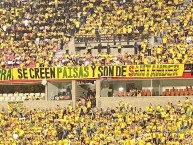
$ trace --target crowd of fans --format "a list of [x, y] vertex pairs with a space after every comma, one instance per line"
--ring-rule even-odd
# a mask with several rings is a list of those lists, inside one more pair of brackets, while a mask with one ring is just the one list
[[[193, 61], [193, 47], [192, 43], [193, 31], [193, 2], [190, 0], [186, 6], [184, 0], [153, 0], [149, 1], [143, 0], [52, 0], [38, 0], [14, 1], [0, 1], [0, 19], [1, 23], [0, 36], [0, 68], [21, 67], [40, 67], [81, 65], [85, 66], [90, 65], [112, 65], [147, 64], [191, 64]], [[132, 144], [147, 145], [162, 145], [166, 144], [171, 145], [180, 145], [193, 144], [193, 105], [188, 97], [183, 104], [179, 101], [176, 105], [169, 103], [164, 106], [147, 106], [145, 112], [139, 108], [133, 108], [130, 104], [126, 104], [121, 101], [116, 109], [109, 108], [106, 110], [96, 108], [95, 91], [88, 91], [88, 93], [83, 93], [76, 105], [76, 109], [69, 105], [66, 109], [59, 106], [54, 110], [49, 109], [45, 110], [38, 109], [30, 110], [24, 107], [18, 108], [17, 105], [9, 110], [8, 114], [2, 110], [0, 113], [0, 144], [9, 144], [13, 145], [20, 144], [49, 145], [55, 144], [64, 145], [70, 144], [77, 145], [83, 144], [88, 145], [97, 145], [101, 144], [116, 145], [128, 145]], [[116, 39], [121, 42], [123, 37], [128, 42], [132, 39], [136, 39], [140, 38], [141, 44], [134, 43], [135, 55], [128, 53], [121, 53], [122, 47], [120, 42], [117, 46], [119, 52], [116, 56], [111, 54], [109, 44], [107, 47], [107, 53], [101, 53], [101, 49], [97, 56], [92, 56], [92, 45], [82, 57], [78, 54], [69, 54], [69, 49], [66, 45], [74, 35], [80, 41], [99, 41], [101, 46], [101, 37]], [[58, 50], [66, 49], [67, 53], [58, 58], [54, 57]], [[151, 36], [156, 44], [152, 45], [149, 40]], [[65, 91], [62, 91], [60, 96], [66, 96]], [[181, 7], [185, 8], [180, 11]]]
[[[150, 2], [141, 0], [129, 2], [125, 1], [121, 3], [113, 1], [107, 0], [101, 2], [94, 13], [88, 19], [85, 26], [80, 29], [82, 30], [78, 32], [78, 36], [81, 35], [91, 35], [98, 40], [103, 35], [110, 35], [114, 37], [114, 35], [118, 36], [120, 41], [123, 36], [127, 37], [127, 41], [130, 41], [131, 39], [141, 37], [141, 42], [140, 47], [136, 45], [136, 55], [132, 55], [131, 63], [136, 64], [146, 63], [151, 64], [161, 64], [159, 63], [177, 64], [181, 63], [186, 64], [192, 63], [192, 35], [193, 37], [192, 28], [192, 3], [190, 0], [186, 7], [184, 0], [179, 0], [171, 1], [173, 0], [163, 1], [154, 0]], [[153, 45], [149, 42], [148, 38], [153, 37], [155, 42], [160, 45]], [[184, 7], [184, 10], [179, 11], [181, 7]], [[158, 38], [162, 40], [158, 43]], [[148, 58], [149, 55], [152, 58]]]
[[13, 145], [20, 144], [49, 145], [57, 144], [60, 145], [66, 145], [68, 144], [79, 145], [83, 144], [88, 145], [97, 145], [101, 144], [118, 145], [132, 145], [136, 144], [141, 145], [180, 145], [193, 144], [193, 113], [193, 106], [190, 99], [187, 97], [184, 103], [179, 101], [178, 104], [169, 103], [164, 106], [157, 105], [157, 106], [148, 105], [144, 111], [140, 108], [132, 107], [130, 103], [126, 104], [122, 101], [119, 102], [119, 107], [115, 108], [108, 108], [107, 110], [92, 108], [89, 100], [83, 105], [79, 101], [75, 110], [71, 105], [65, 108], [58, 106], [53, 110], [49, 109], [43, 110], [39, 109], [29, 110], [20, 104], [10, 107], [7, 113], [3, 111], [0, 112], [0, 144], [9, 144]]
[[[1, 26], [0, 47], [1, 59], [0, 67], [4, 68], [11, 67], [40, 67], [74, 65], [86, 65], [81, 62], [89, 62], [90, 64], [101, 65], [110, 65], [129, 64], [141, 64], [180, 63], [192, 63], [192, 16], [193, 4], [190, 0], [186, 6], [184, 0], [166, 0], [168, 1], [152, 0], [151, 2], [143, 0], [93, 0], [89, 2], [85, 0], [69, 1], [64, 0], [60, 1], [40, 0], [42, 1], [2, 1], [1, 4], [0, 14]], [[60, 58], [53, 57], [58, 50], [66, 49], [69, 54], [69, 49], [66, 45], [72, 36], [85, 39], [91, 36], [98, 41], [101, 42], [100, 37], [104, 35], [108, 35], [114, 38], [116, 37], [120, 40], [124, 37], [129, 41], [132, 39], [138, 38], [142, 39], [140, 45], [135, 45], [135, 48], [137, 48], [136, 55], [125, 53], [127, 54], [119, 54], [116, 56], [112, 56], [110, 52], [93, 57], [89, 53], [82, 56], [75, 54], [72, 55], [66, 54]], [[158, 45], [152, 46], [148, 39], [150, 37], [154, 37], [155, 41]], [[181, 6], [183, 9], [180, 11]], [[119, 49], [118, 52], [122, 53]]]
[[[184, 64], [188, 64], [192, 63], [192, 35], [193, 37], [192, 28], [192, 2], [190, 1], [186, 4], [187, 1], [181, 0], [172, 1], [170, 0], [166, 1], [162, 1], [154, 0], [150, 2], [141, 0], [139, 1], [116, 1], [104, 0], [94, 4], [96, 8], [91, 14], [88, 18], [85, 25], [81, 27], [79, 32], [75, 35], [79, 39], [89, 39], [91, 42], [95, 40], [101, 42], [101, 38], [104, 34], [108, 37], [109, 34], [114, 40], [117, 36], [120, 42], [122, 37], [126, 37], [127, 41], [137, 38], [141, 38], [141, 42], [139, 45], [135, 40], [134, 43], [135, 55], [126, 53], [126, 54], [121, 53], [121, 46], [119, 50], [119, 43], [117, 47], [119, 54], [112, 59], [111, 53], [100, 54], [102, 50], [98, 51], [100, 56], [94, 57], [89, 56], [91, 52], [91, 48], [87, 48], [88, 50], [88, 54], [85, 54], [84, 58], [88, 57], [89, 61], [93, 64], [101, 65], [100, 59], [102, 61], [102, 65], [114, 65], [125, 64]], [[149, 40], [150, 37], [154, 39], [156, 45], [152, 45], [152, 44]], [[91, 60], [96, 58], [100, 62], [94, 63]], [[105, 55], [107, 58], [100, 58]], [[107, 51], [108, 49], [109, 45], [107, 45]]]
[[36, 0], [34, 1], [1, 1], [0, 18], [1, 23], [0, 36], [0, 44], [1, 62], [0, 67], [12, 67], [43, 66], [40, 64], [44, 63], [46, 66], [52, 64], [52, 59], [55, 53], [58, 49], [62, 49], [65, 45], [70, 39], [78, 30], [81, 25], [85, 22], [88, 14], [87, 12], [89, 9], [87, 0], [77, 1], [74, 0], [70, 1], [65, 0], [63, 1], [54, 0], [56, 1], [44, 0]]
[[165, 26], [168, 26], [170, 19], [178, 10], [177, 8], [185, 1], [181, 0], [174, 2], [170, 0], [166, 1], [162, 1], [154, 0], [150, 2], [149, 1], [141, 0], [123, 1], [117, 0], [113, 1], [109, 0], [102, 0], [97, 3], [93, 3], [96, 9], [92, 11], [91, 16], [87, 19], [86, 23], [80, 30], [77, 35], [88, 35], [96, 36], [105, 34], [106, 35], [113, 35], [115, 34], [119, 36], [126, 35], [130, 38], [131, 35], [137, 36], [141, 35], [144, 37], [149, 36], [156, 32], [161, 33]]
[[124, 53], [126, 54], [121, 54], [114, 56], [116, 55], [108, 54], [100, 54], [97, 56], [92, 56], [92, 55], [88, 53], [89, 54], [85, 54], [82, 56], [78, 55], [80, 54], [71, 55], [65, 54], [60, 58], [58, 58], [54, 59], [56, 66], [70, 66], [74, 65], [79, 66], [89, 66], [87, 65], [102, 66], [106, 65], [108, 66], [113, 65], [111, 66], [115, 65], [140, 64], [148, 64], [149, 59], [148, 58], [140, 59], [139, 60], [139, 56], [135, 55], [132, 55], [128, 52]]

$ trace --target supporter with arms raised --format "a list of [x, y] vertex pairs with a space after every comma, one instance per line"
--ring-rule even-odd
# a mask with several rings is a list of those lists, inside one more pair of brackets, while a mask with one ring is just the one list
[[47, 110], [35, 109], [30, 111], [26, 108], [21, 109], [20, 111], [25, 118], [25, 120], [20, 120], [17, 118], [21, 115], [13, 107], [12, 113], [8, 115], [2, 111], [0, 113], [0, 135], [2, 136], [0, 139], [0, 144], [7, 144], [11, 143], [13, 144], [24, 143], [41, 144], [39, 143], [48, 144], [58, 144], [60, 145], [69, 143], [74, 144], [125, 144], [166, 144], [191, 144], [193, 143], [191, 139], [192, 135], [192, 104], [190, 99], [186, 98], [185, 102], [179, 102], [180, 112], [176, 111], [178, 110], [177, 104], [168, 103], [164, 106], [149, 104], [144, 112], [139, 108], [126, 106], [124, 102], [120, 100], [119, 107], [112, 109], [108, 108], [107, 110], [92, 108], [89, 101], [83, 106], [78, 106], [74, 110], [70, 104], [66, 109], [59, 106], [52, 110], [48, 109]]

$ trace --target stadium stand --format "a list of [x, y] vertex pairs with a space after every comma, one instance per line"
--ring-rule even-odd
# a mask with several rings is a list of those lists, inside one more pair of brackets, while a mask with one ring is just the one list
[[[75, 42], [98, 43], [90, 48], [88, 48], [85, 44], [84, 49], [90, 49], [94, 50], [94, 48], [98, 49], [99, 54], [95, 53], [92, 53], [94, 59], [98, 59], [98, 55], [102, 55], [101, 49], [107, 48], [107, 44], [103, 45], [103, 41], [109, 42], [109, 44], [119, 42], [115, 45], [108, 46], [108, 47], [112, 47], [111, 51], [105, 51], [106, 58], [104, 59], [108, 62], [112, 55], [115, 57], [119, 57], [118, 52], [121, 52], [123, 58], [122, 63], [129, 61], [129, 64], [150, 64], [181, 63], [185, 64], [192, 63], [192, 28], [192, 2], [187, 0], [163, 1], [154, 0], [150, 2], [139, 0], [141, 1], [135, 1], [105, 0], [101, 1], [95, 0], [87, 2], [88, 1], [53, 1], [26, 1], [14, 2], [2, 1], [0, 13], [1, 25], [1, 68], [16, 67], [41, 67], [63, 65], [69, 64], [59, 61], [67, 58], [71, 64], [68, 65], [77, 65], [76, 59], [80, 59], [90, 57], [88, 53], [82, 56], [78, 53], [74, 56], [62, 56], [62, 58], [57, 58], [53, 55], [60, 50], [67, 49], [65, 52], [69, 52], [66, 45], [74, 35], [75, 36]], [[131, 47], [133, 47], [134, 51], [120, 51], [128, 49], [124, 41], [131, 43]], [[109, 53], [114, 50], [114, 48], [118, 49], [116, 54]], [[99, 65], [104, 64], [99, 61]], [[116, 62], [111, 61], [112, 65]], [[126, 56], [122, 54], [126, 52]], [[100, 56], [99, 59], [104, 60]], [[109, 63], [105, 63], [105, 65], [109, 65]]]
[[[151, 64], [185, 64], [185, 69], [189, 69], [193, 71], [193, 47], [192, 43], [193, 31], [193, 1], [188, 0], [88, 0], [19, 0], [0, 0], [0, 68], [52, 67], [69, 66], [111, 66]], [[4, 77], [0, 89], [0, 100], [3, 105], [8, 105], [8, 111], [0, 110], [0, 144], [5, 145], [31, 144], [36, 145], [135, 145], [193, 145], [193, 106], [191, 100], [187, 97], [184, 103], [180, 101], [176, 104], [169, 103], [164, 106], [159, 105], [155, 106], [151, 104], [143, 110], [123, 101], [119, 101], [118, 107], [105, 109], [95, 107], [100, 105], [100, 101], [96, 102], [96, 97], [101, 96], [95, 89], [102, 89], [101, 80], [94, 84], [93, 80], [87, 84], [97, 85], [91, 89], [84, 84], [84, 80], [71, 82], [70, 83], [74, 90], [61, 87], [61, 84], [51, 84], [49, 92], [46, 84], [38, 84], [43, 86], [42, 90], [33, 90], [32, 86], [24, 87], [25, 85], [20, 86], [19, 91], [15, 91], [13, 85], [6, 85]], [[155, 92], [152, 88], [153, 84], [153, 80], [145, 83], [139, 82], [140, 89], [132, 88], [128, 90], [124, 88], [115, 90], [108, 84], [111, 80], [111, 77], [104, 88], [107, 89], [105, 96], [110, 102], [108, 97], [113, 97], [125, 99], [126, 97], [137, 98], [141, 96], [147, 96], [148, 100], [152, 95], [156, 95], [169, 96], [192, 96], [193, 92], [192, 87], [187, 87], [183, 84], [172, 88], [168, 85], [160, 87], [159, 81]], [[51, 104], [66, 101], [70, 103], [67, 108], [61, 108], [58, 104], [56, 109], [50, 109], [48, 105], [45, 109], [35, 108], [33, 111], [20, 104], [29, 102], [34, 106], [34, 101], [41, 102], [37, 105], [43, 105], [40, 100], [46, 101]], [[72, 40], [75, 40], [75, 49], [68, 45]], [[76, 53], [70, 53], [70, 49], [74, 49]], [[116, 88], [127, 83], [119, 80], [122, 84]], [[142, 83], [147, 84], [143, 89]], [[189, 81], [187, 86], [192, 85]], [[82, 83], [84, 88], [79, 87]], [[48, 92], [51, 97], [46, 96]], [[63, 55], [56, 55], [60, 52]]]
[[[88, 39], [89, 35], [92, 35], [91, 41], [96, 40], [103, 37], [109, 39], [107, 35], [111, 35], [109, 36], [113, 39], [109, 40], [114, 42], [117, 37], [120, 42], [126, 38], [126, 41], [133, 41], [133, 39], [140, 39], [142, 42], [145, 41], [139, 51], [146, 52], [147, 54], [147, 46], [147, 39], [150, 37], [154, 37], [157, 43], [158, 38], [162, 37], [165, 32], [165, 28], [169, 26], [172, 18], [178, 13], [180, 6], [184, 6], [184, 1], [176, 1], [173, 4], [172, 1], [151, 1], [151, 3], [143, 1], [132, 1], [130, 2], [126, 1], [121, 3], [120, 1], [107, 1], [109, 0], [101, 2], [99, 7], [93, 14], [90, 21], [88, 20], [86, 24], [87, 27], [83, 27], [79, 32], [76, 37], [78, 38], [85, 35], [85, 39]], [[94, 24], [90, 22], [94, 19]], [[101, 41], [104, 42], [103, 38]]]
[[70, 39], [78, 29], [84, 22], [87, 16], [87, 1], [57, 1], [57, 0], [53, 2], [48, 0], [49, 1], [19, 1], [21, 2], [13, 1], [2, 1], [1, 4], [0, 14], [1, 26], [0, 34], [1, 33], [0, 41], [1, 47], [1, 68], [14, 67], [43, 67], [52, 65], [52, 60], [55, 54], [59, 49], [63, 49], [64, 46]]
[[0, 113], [0, 144], [11, 144], [13, 145], [22, 143], [25, 144], [35, 144], [33, 145], [45, 144], [52, 145], [50, 144], [66, 145], [70, 144], [77, 145], [83, 144], [88, 145], [97, 145], [101, 144], [118, 145], [118, 144], [123, 145], [137, 144], [141, 145], [166, 144], [173, 144], [178, 145], [193, 144], [192, 135], [193, 135], [192, 104], [189, 98], [186, 98], [185, 102], [183, 103], [179, 101], [178, 104], [169, 103], [164, 106], [157, 105], [155, 107], [151, 105], [147, 106], [145, 112], [139, 108], [133, 107], [130, 103], [126, 104], [122, 101], [119, 102], [119, 106], [115, 109], [99, 110], [101, 109], [91, 108], [91, 102], [87, 101], [85, 105], [81, 105], [81, 101], [77, 103], [78, 107], [74, 110], [70, 104], [67, 108], [62, 108], [59, 106], [53, 110], [40, 110], [42, 109], [29, 110], [19, 104], [9, 105], [9, 115], [2, 111]]
[[[192, 2], [188, 1], [175, 1], [173, 4], [172, 1], [152, 1], [152, 3], [147, 2], [147, 3], [139, 1], [138, 2], [134, 1], [130, 3], [128, 2], [123, 3], [119, 3], [116, 1], [105, 1], [101, 3], [98, 11], [96, 11], [91, 18], [91, 20], [94, 19], [94, 24], [87, 21], [86, 25], [88, 25], [87, 27], [83, 27], [82, 31], [78, 31], [80, 32], [76, 36], [79, 42], [83, 38], [79, 39], [81, 33], [81, 35], [85, 34], [85, 39], [89, 39], [87, 35], [92, 35], [92, 38], [88, 41], [97, 41], [100, 37], [102, 43], [106, 40], [101, 39], [103, 37], [108, 38], [102, 33], [108, 32], [106, 33], [112, 37], [115, 37], [119, 38], [116, 42], [123, 42], [126, 34], [128, 38], [126, 41], [133, 41], [133, 39], [140, 39], [140, 44], [135, 45], [133, 42], [134, 51], [133, 51], [136, 55], [130, 54], [126, 60], [130, 59], [132, 64], [166, 64], [164, 63], [173, 64], [171, 63], [177, 64], [181, 63], [186, 64], [192, 64], [192, 29], [191, 31], [192, 23]], [[115, 19], [113, 24], [119, 26], [117, 27], [112, 26], [115, 31], [107, 31], [112, 28], [109, 27], [109, 23], [113, 23], [107, 19]], [[94, 29], [97, 25], [99, 30], [100, 36]], [[117, 45], [112, 44], [111, 48], [114, 47], [119, 51]], [[112, 8], [109, 13], [107, 9], [108, 9], [105, 4]], [[121, 24], [116, 23], [116, 18], [120, 20]], [[107, 44], [113, 41], [114, 38], [109, 41], [106, 39]], [[107, 20], [107, 23], [103, 22], [101, 19]], [[129, 33], [135, 35], [134, 37], [130, 36]], [[136, 25], [136, 20], [141, 20], [137, 23]], [[84, 32], [84, 28], [89, 30], [85, 31]], [[115, 16], [110, 17], [111, 14]], [[128, 23], [124, 23], [125, 20]], [[138, 32], [137, 34], [134, 32]], [[153, 42], [149, 41], [153, 40]]]
[[141, 36], [150, 35], [151, 35], [158, 31], [160, 26], [162, 28], [165, 26], [158, 23], [160, 23], [164, 20], [168, 20], [169, 23], [170, 19], [175, 13], [177, 11], [176, 6], [181, 4], [180, 2], [172, 4], [171, 1], [166, 2], [164, 1], [153, 1], [150, 3], [146, 1], [140, 1], [124, 2], [120, 3], [120, 1], [112, 1], [106, 0], [99, 3], [93, 13], [91, 13], [91, 17], [89, 17], [85, 24], [78, 33], [77, 35], [90, 35], [94, 37], [98, 40], [98, 33], [102, 35], [104, 34], [107, 35], [111, 35], [116, 34], [120, 39], [122, 35], [129, 35], [128, 37], [130, 40], [130, 35], [134, 35], [133, 39], [136, 35]]
[[172, 88], [174, 89], [166, 89], [163, 93], [162, 91], [162, 96], [188, 96], [188, 95], [192, 96], [193, 95], [193, 91], [192, 88], [178, 89]]

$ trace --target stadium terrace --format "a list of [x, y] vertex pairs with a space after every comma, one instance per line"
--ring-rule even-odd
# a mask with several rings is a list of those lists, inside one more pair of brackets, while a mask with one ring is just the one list
[[193, 145], [193, 43], [193, 0], [0, 0], [0, 145]]

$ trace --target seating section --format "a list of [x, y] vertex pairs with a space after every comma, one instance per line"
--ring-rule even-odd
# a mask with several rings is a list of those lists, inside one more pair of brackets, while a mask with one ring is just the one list
[[[58, 0], [52, 1], [48, 0], [34, 1], [2, 1], [0, 5], [0, 19], [1, 23], [0, 36], [0, 68], [25, 67], [42, 67], [65, 66], [84, 66], [91, 65], [100, 66], [108, 65], [155, 64], [192, 64], [193, 62], [193, 12], [193, 2], [189, 0], [153, 0], [149, 1], [143, 0], [66, 0]], [[106, 40], [112, 42], [118, 41], [118, 44], [113, 44], [113, 49], [118, 54], [107, 53], [101, 53], [98, 46], [94, 47], [98, 49], [98, 55], [93, 55], [88, 53], [88, 49], [94, 49], [86, 47], [84, 54], [80, 55], [79, 52], [72, 54], [65, 53], [60, 57], [56, 57], [57, 51], [72, 49], [66, 46], [73, 37], [79, 42], [85, 42], [87, 46], [93, 42], [101, 43]], [[17, 101], [41, 99], [45, 99], [45, 93], [20, 93], [18, 94], [0, 94], [0, 101]], [[192, 89], [166, 89], [161, 96], [186, 96], [193, 95]], [[139, 92], [137, 90], [129, 92], [116, 92], [114, 96], [151, 96], [152, 92], [147, 89]], [[122, 41], [132, 42], [135, 51], [119, 51], [118, 48], [123, 49]], [[97, 54], [97, 50], [95, 49], [92, 53]], [[129, 52], [135, 52], [133, 55]]]
[[3, 93], [5, 94], [0, 94], [0, 101], [8, 101], [12, 102], [17, 101], [26, 101], [31, 100], [29, 101], [36, 100], [45, 100], [45, 93], [13, 93], [15, 94], [9, 93], [10, 94]]
[[138, 56], [134, 55], [132, 55], [128, 52], [125, 52], [127, 53], [117, 55], [107, 54], [100, 54], [96, 56], [93, 56], [89, 54], [85, 54], [82, 56], [81, 56], [78, 54], [71, 55], [65, 54], [63, 56], [56, 60], [57, 67], [58, 66], [67, 66], [78, 65], [82, 66], [93, 65], [99, 66], [104, 65], [102, 66], [106, 65], [110, 66], [111, 65], [126, 65], [133, 64], [135, 62], [137, 64], [144, 64], [144, 59], [138, 60]]
[[138, 96], [151, 96], [152, 95], [151, 90], [147, 89], [138, 90], [134, 89], [134, 90], [129, 91], [131, 92], [125, 92], [119, 91], [115, 92], [115, 97], [123, 97]]
[[79, 28], [84, 22], [87, 16], [87, 12], [89, 11], [88, 3], [86, 0], [80, 1], [71, 1], [65, 0], [53, 1], [55, 2], [42, 0], [40, 1], [34, 1], [18, 2], [6, 1], [1, 3], [0, 14], [1, 27], [0, 32], [0, 51], [1, 55], [0, 59], [1, 61], [0, 66], [1, 68], [14, 67], [44, 67], [52, 65], [53, 56], [59, 49], [63, 49], [64, 45], [69, 42], [70, 39]]
[[152, 94], [151, 90], [147, 89], [143, 89], [141, 92], [141, 96], [152, 96]]
[[189, 96], [193, 95], [193, 89], [191, 88], [186, 89], [188, 88], [184, 89], [164, 89], [166, 90], [162, 92], [162, 96]]
[[[91, 16], [87, 19], [86, 23], [80, 30], [77, 35], [77, 37], [82, 35], [90, 37], [97, 38], [97, 30], [102, 35], [106, 35], [106, 37], [116, 35], [121, 38], [125, 35], [129, 37], [135, 38], [136, 37], [150, 35], [154, 35], [159, 29], [163, 29], [168, 23], [170, 19], [177, 11], [176, 6], [182, 4], [183, 1], [177, 3], [170, 3], [173, 1], [162, 1], [154, 0], [150, 2], [144, 0], [138, 1], [134, 0], [121, 3], [119, 0], [106, 0], [104, 1], [100, 1], [96, 6], [95, 10], [91, 12]], [[162, 26], [161, 23], [165, 23]]]
[[9, 115], [2, 110], [0, 114], [1, 115], [0, 144], [2, 145], [19, 144], [29, 144], [36, 145], [40, 144], [57, 145], [79, 145], [83, 144], [88, 145], [149, 145], [157, 144], [164, 145], [192, 145], [192, 132], [193, 128], [192, 123], [192, 100], [188, 98], [175, 102], [170, 102], [166, 103], [160, 102], [161, 104], [153, 102], [149, 99], [145, 99], [146, 102], [140, 102], [141, 106], [139, 108], [138, 101], [133, 102], [133, 103], [122, 100], [117, 100], [112, 107], [108, 101], [104, 104], [111, 107], [96, 109], [95, 107], [91, 107], [93, 103], [91, 100], [86, 101], [79, 100], [75, 109], [71, 104], [66, 106], [63, 104], [58, 105], [50, 104], [52, 106], [47, 106], [31, 109], [21, 103], [10, 103], [8, 109]]
[[[10, 94], [3, 93], [5, 94], [0, 94], [0, 101], [8, 101], [12, 102], [13, 101], [17, 101], [40, 100], [45, 100], [45, 93], [17, 93], [13, 94], [9, 93]], [[153, 95], [151, 91], [152, 90], [147, 89], [144, 89], [140, 90], [132, 90], [129, 92], [121, 91], [117, 91], [114, 93], [114, 97], [132, 97], [147, 96], [151, 96]], [[191, 88], [186, 88], [184, 89], [164, 89], [166, 90], [162, 92], [161, 96], [192, 96], [193, 94], [193, 89]], [[67, 100], [64, 98], [62, 99], [58, 98], [58, 100]], [[26, 97], [27, 96], [29, 97]]]
[[[154, 0], [149, 3], [149, 1], [133, 1], [120, 3], [117, 1], [111, 1], [107, 0], [100, 3], [100, 4], [92, 14], [87, 20], [85, 25], [81, 29], [76, 36], [78, 40], [76, 41], [92, 42], [99, 39], [102, 39], [101, 42], [106, 41], [101, 38], [106, 37], [106, 39], [110, 40], [109, 36], [114, 37], [110, 41], [114, 41], [118, 36], [119, 41], [123, 41], [125, 38], [127, 41], [131, 41], [134, 39], [140, 39], [141, 41], [140, 46], [134, 46], [137, 50], [136, 49], [137, 57], [138, 61], [133, 61], [132, 64], [155, 64], [159, 63], [177, 64], [181, 63], [186, 64], [190, 64], [193, 62], [192, 55], [192, 39], [193, 35], [192, 26], [193, 25], [192, 20], [193, 5], [192, 1], [188, 1], [180, 0], [173, 2], [172, 0], [164, 1], [160, 1]], [[149, 55], [152, 58], [148, 58]], [[130, 56], [133, 58], [135, 56]]]
[[[74, 35], [81, 41], [98, 41], [103, 37], [108, 40], [110, 36], [112, 42], [115, 38], [122, 42], [122, 38], [127, 41], [139, 39], [141, 41], [140, 46], [137, 51], [137, 55], [126, 56], [124, 61], [131, 60], [131, 64], [168, 63], [192, 63], [192, 38], [193, 34], [192, 27], [192, 1], [179, 0], [175, 1], [171, 0], [164, 1], [154, 0], [150, 2], [145, 0], [133, 0], [129, 1], [111, 0], [73, 1], [61, 0], [52, 2], [43, 0], [44, 1], [38, 1], [14, 2], [8, 1], [5, 3], [1, 2], [0, 16], [1, 26], [0, 47], [1, 59], [0, 68], [15, 67], [42, 67], [62, 65], [66, 65], [65, 63], [61, 63], [60, 59], [54, 57], [59, 50], [66, 49], [65, 46]], [[74, 62], [74, 58], [70, 56], [71, 62]], [[156, 44], [150, 42], [150, 38]], [[151, 55], [151, 58], [146, 57]]]

